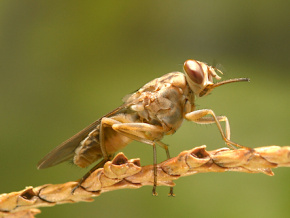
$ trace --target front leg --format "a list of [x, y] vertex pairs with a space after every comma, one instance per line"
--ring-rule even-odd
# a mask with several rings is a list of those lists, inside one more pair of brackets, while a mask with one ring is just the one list
[[[203, 109], [202, 110], [198, 110], [185, 114], [185, 118], [188, 120], [192, 121], [199, 124], [207, 124], [216, 123], [217, 126], [220, 132], [223, 139], [229, 147], [234, 148], [233, 146], [240, 147], [244, 147], [234, 142], [230, 141], [230, 127], [228, 119], [226, 116], [216, 116], [212, 109]], [[226, 124], [225, 129], [226, 133], [224, 133], [220, 123], [222, 121], [224, 121]], [[211, 115], [213, 117], [204, 117], [207, 115]]]

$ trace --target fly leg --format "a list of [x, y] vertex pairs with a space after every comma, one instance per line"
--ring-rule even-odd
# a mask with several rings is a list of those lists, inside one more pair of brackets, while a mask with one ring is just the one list
[[100, 126], [100, 132], [99, 136], [100, 146], [102, 153], [103, 159], [96, 165], [87, 173], [80, 179], [77, 185], [72, 189], [72, 193], [74, 193], [75, 190], [81, 186], [81, 185], [91, 174], [93, 172], [97, 169], [103, 167], [106, 162], [112, 159], [113, 155], [109, 155], [106, 150], [104, 142], [104, 127], [110, 126], [121, 123], [122, 122], [117, 121], [113, 119], [104, 117], [105, 118], [102, 118]]
[[[188, 120], [192, 121], [199, 124], [207, 124], [216, 123], [217, 126], [220, 132], [223, 139], [229, 147], [236, 149], [235, 148], [234, 146], [244, 148], [248, 148], [243, 146], [242, 146], [234, 142], [230, 141], [230, 127], [228, 119], [226, 116], [216, 116], [212, 109], [203, 109], [195, 111], [185, 114], [185, 118]], [[220, 122], [223, 121], [224, 121], [226, 125], [225, 126], [225, 134], [222, 128]], [[211, 115], [213, 117], [204, 117], [207, 115]]]
[[79, 180], [77, 185], [72, 189], [72, 193], [74, 193], [77, 188], [79, 188], [84, 181], [97, 169], [103, 167], [104, 165], [107, 161], [108, 160], [103, 159], [96, 165]]
[[[156, 148], [156, 144], [157, 144], [166, 150], [167, 158], [170, 158], [168, 147], [168, 146], [160, 141], [152, 139], [152, 137], [150, 137], [150, 134], [154, 134], [158, 133], [163, 135], [163, 128], [159, 126], [155, 126], [150, 124], [144, 123], [124, 123], [120, 124], [116, 124], [112, 126], [113, 129], [118, 132], [134, 140], [148, 144], [153, 146], [153, 155], [154, 177], [152, 195], [157, 196], [156, 188], [157, 184], [157, 161]], [[169, 195], [174, 196], [173, 192], [173, 188], [171, 186]]]
[[[170, 159], [170, 155], [168, 147], [169, 146], [160, 141], [155, 142], [161, 147], [164, 149], [165, 149], [167, 157], [167, 159]], [[173, 192], [173, 187], [170, 187], [170, 191], [168, 195], [170, 197], [174, 197], [175, 195]]]

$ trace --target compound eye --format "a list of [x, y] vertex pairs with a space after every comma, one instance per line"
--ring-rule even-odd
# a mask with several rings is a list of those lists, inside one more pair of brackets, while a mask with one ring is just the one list
[[204, 76], [202, 68], [197, 61], [193, 60], [186, 60], [184, 64], [184, 70], [185, 72], [189, 77], [192, 81], [198, 84], [201, 84], [203, 82]]

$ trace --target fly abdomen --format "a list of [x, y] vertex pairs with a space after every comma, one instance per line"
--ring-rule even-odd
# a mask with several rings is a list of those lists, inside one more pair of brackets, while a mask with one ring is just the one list
[[82, 141], [75, 151], [75, 155], [73, 160], [75, 164], [83, 168], [88, 166], [92, 163], [98, 160], [98, 159], [102, 158], [102, 154], [99, 141], [99, 129], [95, 129]]

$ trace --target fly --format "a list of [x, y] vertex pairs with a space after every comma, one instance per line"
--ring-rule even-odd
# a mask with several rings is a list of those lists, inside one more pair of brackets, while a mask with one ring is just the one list
[[[153, 146], [153, 152], [154, 176], [152, 195], [157, 195], [156, 191], [157, 181], [157, 165], [156, 144], [165, 149], [168, 159], [170, 158], [168, 146], [161, 141], [165, 135], [170, 135], [176, 132], [181, 125], [184, 119], [200, 124], [208, 124], [215, 123], [225, 143], [230, 147], [244, 147], [230, 140], [230, 127], [229, 122], [226, 116], [216, 116], [212, 109], [195, 110], [195, 99], [207, 95], [215, 88], [222, 85], [235, 82], [246, 81], [250, 80], [247, 78], [242, 78], [232, 79], [214, 83], [213, 79], [220, 80], [221, 78], [216, 72], [223, 73], [219, 70], [202, 62], [194, 60], [186, 60], [184, 64], [184, 73], [178, 72], [174, 72], [166, 74], [149, 82], [125, 99], [123, 104], [111, 112], [105, 115], [78, 133], [58, 146], [45, 156], [38, 164], [38, 169], [42, 169], [53, 166], [65, 161], [72, 159], [74, 164], [83, 168], [88, 166], [99, 159], [99, 163], [88, 172], [79, 183], [77, 187], [96, 169], [101, 167], [114, 156], [114, 153], [123, 148], [132, 141], [138, 141]], [[220, 122], [225, 122], [225, 132], [222, 128]], [[173, 195], [173, 190], [171, 187], [169, 195]]]

